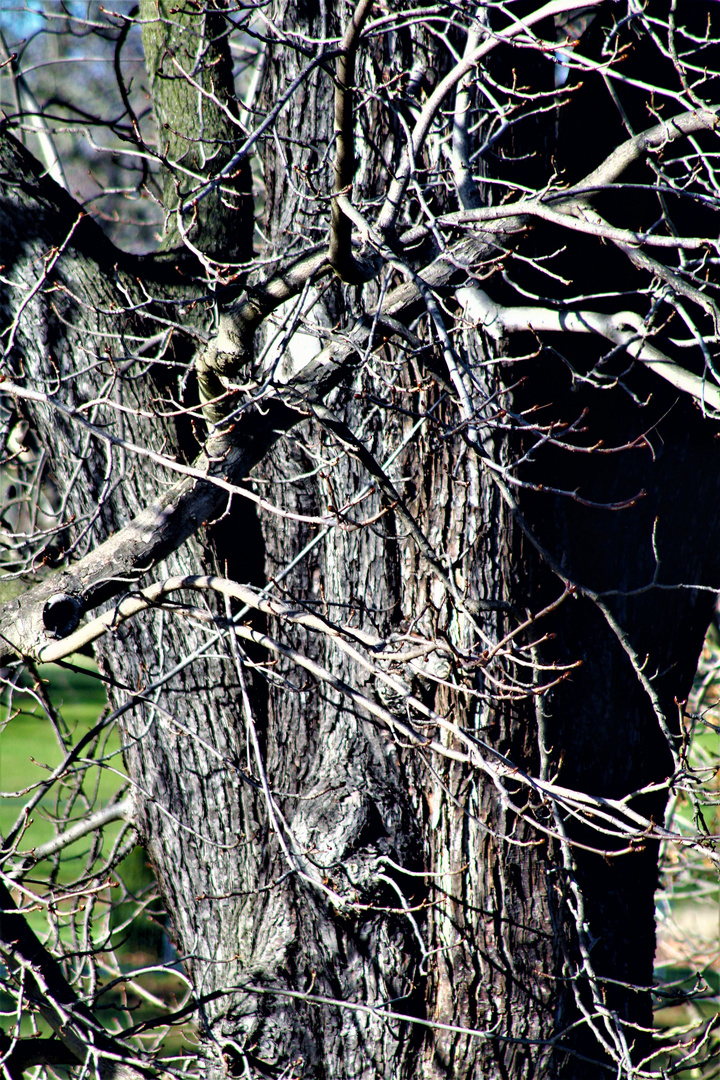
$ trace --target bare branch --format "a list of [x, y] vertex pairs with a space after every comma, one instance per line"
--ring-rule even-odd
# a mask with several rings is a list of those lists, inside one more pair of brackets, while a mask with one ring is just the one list
[[557, 310], [529, 306], [505, 308], [495, 303], [480, 289], [473, 287], [458, 289], [458, 297], [464, 305], [469, 317], [493, 336], [501, 337], [505, 334], [527, 331], [542, 332], [596, 333], [623, 347], [630, 356], [644, 364], [676, 388], [691, 395], [704, 407], [708, 407], [720, 416], [720, 388], [683, 368], [647, 341], [647, 328], [638, 313], [627, 311], [609, 315], [586, 310]]
[[144, 1075], [144, 1071], [137, 1068], [123, 1044], [109, 1036], [90, 1010], [81, 1002], [63, 974], [59, 964], [44, 947], [17, 908], [4, 882], [0, 880], [0, 947], [14, 969], [21, 964], [31, 973], [33, 984], [33, 996], [44, 1017], [79, 1064], [95, 1064], [104, 1080], [130, 1080]]
[[[479, 207], [480, 201], [476, 185], [472, 176], [468, 128], [471, 111], [471, 96], [468, 88], [469, 72], [458, 82], [453, 120], [451, 162], [460, 207], [464, 210], [472, 210]], [[468, 31], [463, 58], [463, 63], [475, 54], [479, 46], [480, 32], [479, 20], [488, 15], [478, 6], [474, 14], [475, 21]], [[484, 27], [484, 34], [489, 33], [488, 27]]]
[[[353, 99], [355, 92], [355, 58], [361, 32], [372, 5], [372, 0], [359, 0], [342, 41], [340, 54], [337, 60], [334, 106], [335, 139], [336, 145], [334, 173], [335, 177], [334, 195], [349, 194], [356, 168], [354, 146], [354, 120]], [[343, 280], [350, 281], [364, 280], [352, 252], [351, 239], [351, 222], [345, 215], [337, 199], [332, 200], [328, 261]]]
[[30, 854], [36, 862], [49, 857], [85, 836], [113, 822], [120, 820], [132, 821], [135, 810], [133, 800], [129, 798], [116, 803], [113, 803], [81, 820], [49, 841], [34, 848]]
[[[436, 117], [446, 97], [477, 64], [500, 44], [511, 41], [516, 37], [527, 31], [539, 21], [576, 8], [576, 0], [551, 0], [521, 20], [508, 11], [513, 21], [509, 27], [488, 37], [476, 50], [457, 64], [441, 81], [426, 102], [412, 132], [412, 144], [406, 150], [396, 177], [391, 184], [376, 226], [381, 234], [386, 235], [395, 225], [407, 185], [414, 170], [417, 156], [420, 152]], [[585, 6], [597, 6], [602, 0], [593, 0]]]
[[662, 122], [627, 140], [608, 156], [604, 162], [561, 196], [561, 202], [567, 199], [580, 202], [583, 195], [592, 196], [593, 192], [602, 189], [619, 177], [631, 164], [647, 154], [660, 152], [665, 147], [677, 139], [704, 130], [714, 131], [717, 127], [719, 106], [681, 113], [667, 121]]

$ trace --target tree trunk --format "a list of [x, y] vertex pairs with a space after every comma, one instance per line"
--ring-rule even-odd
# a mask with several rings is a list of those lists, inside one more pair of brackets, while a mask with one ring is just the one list
[[[209, 596], [192, 613], [150, 611], [99, 640], [95, 651], [115, 707], [138, 695], [120, 723], [143, 843], [153, 862], [179, 954], [195, 988], [203, 1074], [358, 1078], [600, 1078], [614, 1059], [626, 1072], [649, 1053], [657, 841], [623, 843], [547, 799], [528, 777], [607, 799], [625, 799], [643, 817], [662, 823], [667, 790], [643, 791], [672, 774], [671, 745], [710, 617], [718, 575], [717, 440], [695, 404], [621, 360], [605, 395], [578, 387], [572, 372], [591, 370], [604, 346], [565, 347], [517, 361], [466, 323], [462, 332], [476, 378], [471, 389], [477, 434], [458, 411], [433, 331], [409, 306], [402, 311], [409, 340], [374, 351], [319, 403], [309, 400], [258, 445], [251, 488], [291, 517], [262, 512], [236, 495], [154, 575], [214, 574], [260, 587], [270, 583], [298, 609], [408, 649], [421, 636], [433, 644], [420, 672], [405, 658], [387, 670], [454, 729], [425, 726], [422, 713], [336, 647], [333, 638], [275, 616], [242, 617], [258, 636], [242, 656], [230, 634], [209, 642], [207, 623], [238, 612]], [[125, 410], [93, 405], [93, 421], [118, 438], [188, 461], [195, 450], [189, 430], [154, 407], [184, 379], [188, 349], [179, 346], [171, 366], [157, 369], [131, 359], [151, 323], [131, 309], [146, 295], [193, 296], [183, 278], [149, 281], [153, 263], [119, 255], [77, 208], [5, 138], [3, 174], [12, 180], [0, 228], [4, 271], [32, 288], [47, 252], [63, 251], [18, 319], [14, 376], [77, 407], [105, 393]], [[317, 63], [280, 116], [264, 152], [268, 249], [284, 256], [326, 238], [330, 211], [312, 192], [332, 190], [332, 60]], [[67, 547], [79, 557], [154, 501], [166, 478], [116, 445], [90, 451], [87, 432], [46, 404], [27, 406], [75, 516]], [[378, 281], [350, 285], [333, 278], [314, 283], [307, 320], [340, 337], [374, 312], [382, 296]], [[541, 442], [517, 476], [526, 487], [515, 494], [497, 474], [536, 440], [526, 426], [509, 433], [496, 418], [547, 404], [554, 425], [574, 424], [586, 406], [581, 445], [609, 451], [575, 454]], [[193, 220], [191, 239], [203, 257], [236, 262], [249, 258], [248, 177], [239, 186], [240, 225], [229, 242], [219, 198]], [[377, 44], [364, 58], [364, 86], [379, 86], [431, 51], [423, 28], [406, 29], [392, 61]], [[275, 6], [274, 23], [311, 41], [340, 35], [338, 16], [288, 1]], [[317, 55], [270, 42], [263, 93], [264, 111]], [[397, 171], [400, 121], [369, 103], [359, 123], [396, 150], [386, 170]], [[152, 86], [173, 54], [182, 68], [189, 56], [144, 28]], [[208, 16], [213, 89], [228, 102], [222, 31]], [[343, 431], [353, 431], [392, 480], [400, 498], [389, 499]], [[423, 735], [418, 745], [347, 694], [346, 683]], [[287, 654], [268, 655], [262, 633], [327, 669], [333, 680], [321, 683]], [[155, 109], [181, 140], [171, 82], [155, 92]], [[387, 186], [366, 158], [358, 162], [357, 190], [369, 198]], [[621, 274], [619, 256], [606, 253], [588, 275]], [[408, 512], [438, 558], [444, 580], [412, 532]], [[336, 528], [307, 520], [347, 508]], [[451, 289], [445, 290], [446, 317], [461, 315]], [[525, 253], [542, 254], [547, 237], [540, 230]], [[228, 129], [212, 136], [216, 147], [240, 138]], [[168, 211], [185, 194], [166, 189]], [[428, 71], [426, 93], [445, 72]], [[178, 143], [168, 157], [189, 162]]]

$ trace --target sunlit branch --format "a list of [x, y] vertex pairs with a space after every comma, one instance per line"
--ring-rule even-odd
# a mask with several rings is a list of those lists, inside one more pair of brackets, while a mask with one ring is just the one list
[[59, 834], [51, 840], [32, 849], [31, 853], [34, 860], [38, 861], [50, 857], [88, 834], [103, 828], [108, 824], [120, 820], [127, 820], [132, 822], [134, 814], [134, 805], [132, 799], [126, 799], [119, 802], [113, 803], [102, 809], [94, 812]]
[[[457, 86], [453, 119], [451, 155], [451, 164], [460, 207], [464, 210], [472, 210], [480, 205], [478, 190], [473, 178], [470, 164], [469, 123], [471, 112], [471, 96], [468, 83], [470, 77], [466, 74]], [[475, 13], [475, 21], [468, 31], [463, 58], [464, 62], [478, 50], [481, 32], [477, 21], [482, 17], [482, 8], [478, 7]], [[489, 33], [488, 29], [484, 26], [484, 32]]]
[[501, 338], [506, 334], [526, 332], [595, 333], [624, 348], [628, 355], [642, 363], [676, 388], [691, 395], [702, 405], [720, 414], [720, 388], [680, 366], [647, 340], [648, 330], [640, 316], [630, 310], [611, 315], [585, 310], [561, 310], [527, 306], [505, 308], [491, 300], [484, 291], [474, 287], [466, 287], [458, 291], [458, 297], [464, 304], [468, 317], [492, 336]]
[[[540, 21], [565, 11], [572, 10], [577, 6], [575, 0], [552, 0], [521, 20], [508, 11], [513, 21], [509, 27], [488, 37], [476, 50], [457, 64], [441, 81], [426, 102], [413, 130], [411, 146], [407, 148], [395, 179], [391, 183], [381, 212], [375, 226], [382, 235], [386, 235], [395, 225], [409, 180], [414, 170], [416, 160], [446, 97], [478, 63], [501, 43], [510, 41]], [[586, 6], [596, 6], [602, 0], [592, 0]]]

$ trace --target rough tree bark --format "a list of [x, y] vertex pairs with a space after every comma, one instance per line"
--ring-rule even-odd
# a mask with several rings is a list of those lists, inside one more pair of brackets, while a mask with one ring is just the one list
[[[619, 801], [647, 821], [662, 824], [679, 708], [688, 694], [720, 575], [717, 426], [696, 404], [619, 351], [605, 364], [606, 390], [581, 382], [609, 345], [566, 334], [557, 350], [526, 333], [512, 349], [462, 313], [455, 289], [478, 281], [512, 245], [535, 261], [557, 246], [558, 226], [516, 219], [476, 243], [470, 277], [461, 257], [443, 263], [431, 234], [412, 253], [390, 234], [381, 239], [429, 279], [475, 375], [465, 416], [417, 286], [358, 247], [368, 281], [341, 282], [325, 265], [313, 280], [309, 318], [334, 360], [321, 375], [284, 364], [285, 393], [225, 421], [232, 404], [209, 407], [210, 450], [194, 466], [222, 478], [225, 490], [191, 476], [165, 496], [169, 474], [135, 447], [192, 463], [204, 433], [164, 409], [198, 347], [211, 367], [228, 342], [196, 346], [212, 330], [207, 297], [190, 310], [162, 367], [136, 354], [168, 308], [204, 294], [207, 265], [247, 262], [253, 250], [248, 158], [232, 159], [240, 144], [223, 7], [142, 2], [140, 17], [166, 175], [167, 250], [189, 241], [182, 258], [137, 259], [119, 252], [4, 132], [1, 138], [3, 306], [13, 330], [6, 378], [37, 393], [18, 398], [52, 457], [57, 487], [72, 499], [68, 546], [76, 562], [116, 532], [119, 546], [87, 571], [71, 562], [25, 619], [22, 599], [4, 609], [3, 633], [17, 651], [41, 655], [49, 595], [67, 596], [72, 617], [140, 581], [150, 563], [156, 577], [210, 574], [262, 588], [363, 638], [430, 642], [421, 671], [378, 652], [380, 666], [419, 700], [413, 706], [324, 635], [270, 611], [242, 617], [254, 642], [220, 635], [209, 651], [204, 623], [162, 607], [119, 625], [94, 645], [113, 705], [136, 702], [120, 719], [140, 836], [153, 862], [179, 954], [196, 990], [202, 1074], [349, 1078], [566, 1077], [625, 1075], [649, 1053], [658, 838], [636, 827], [631, 843], [603, 834], [526, 779]], [[259, 109], [264, 115], [306, 70], [261, 150], [266, 192], [266, 256], [280, 266], [327, 240], [332, 173], [335, 46], [351, 13], [290, 1], [274, 4]], [[420, 18], [362, 44], [354, 199], [379, 200], [400, 171], [405, 128], [453, 64]], [[558, 160], [577, 184], [629, 135], [617, 113], [588, 140], [581, 118], [601, 107], [602, 86], [590, 79], [561, 114], [535, 117], [531, 165], [518, 135], [506, 134], [485, 169], [539, 189]], [[618, 248], [575, 233], [553, 269], [572, 279], [575, 295], [638, 288], [638, 271]], [[544, 85], [544, 58], [500, 52], [487, 68], [500, 83], [516, 69], [529, 86]], [[322, 684], [285, 652], [267, 661], [263, 633], [330, 672]], [[187, 191], [231, 162], [232, 183], [194, 204]], [[252, 476], [252, 489], [287, 515], [265, 513], [225, 489]], [[169, 542], [124, 547], [128, 521], [155, 537], [163, 514]], [[208, 596], [200, 615], [223, 622], [241, 607]], [[548, 437], [583, 417], [577, 453]], [[395, 729], [347, 694], [347, 685], [401, 720]], [[526, 488], [510, 488], [501, 470], [533, 448], [515, 476]], [[316, 519], [350, 505], [342, 527], [320, 529]], [[397, 497], [368, 469], [368, 452], [387, 469]], [[367, 336], [374, 314], [383, 305], [385, 343]], [[379, 107], [377, 95], [396, 79], [395, 111]], [[435, 190], [432, 214], [458, 209], [451, 196]], [[201, 378], [200, 404], [230, 384]], [[443, 150], [431, 145], [416, 166], [429, 174]], [[498, 304], [526, 303], [502, 282], [493, 297]], [[249, 303], [273, 305], [259, 288], [264, 272], [248, 288]], [[636, 100], [627, 105], [638, 131], [650, 124]], [[419, 704], [454, 726], [426, 726]], [[460, 54], [466, 43], [458, 25], [447, 32]], [[226, 276], [220, 303], [241, 288]]]

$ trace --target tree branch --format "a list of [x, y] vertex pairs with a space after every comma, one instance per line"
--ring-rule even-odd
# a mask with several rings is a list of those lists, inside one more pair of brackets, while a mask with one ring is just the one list
[[[682, 113], [672, 119], [656, 125], [621, 144], [601, 164], [578, 183], [566, 190], [523, 199], [500, 206], [466, 209], [438, 216], [437, 224], [454, 225], [473, 222], [484, 223], [486, 227], [505, 218], [536, 215], [567, 227], [574, 225], [561, 221], [559, 215], [569, 216], [571, 224], [579, 219], [572, 214], [587, 206], [592, 198], [611, 184], [635, 161], [648, 152], [659, 150], [677, 139], [705, 130], [714, 130], [718, 124], [718, 109], [707, 109]], [[679, 241], [674, 238], [647, 237], [647, 234], [615, 229], [604, 222], [595, 229], [594, 234], [622, 242], [661, 242], [673, 247], [681, 246]], [[710, 242], [706, 237], [688, 241], [693, 244]], [[581, 231], [594, 232], [589, 226]]]
[[621, 346], [632, 358], [641, 362], [676, 388], [691, 395], [704, 407], [708, 407], [720, 416], [720, 388], [685, 369], [647, 341], [647, 329], [641, 317], [636, 312], [626, 311], [609, 315], [586, 310], [563, 311], [531, 306], [504, 307], [494, 302], [484, 291], [474, 287], [463, 287], [457, 294], [470, 319], [492, 336], [500, 338], [505, 334], [527, 331], [548, 332], [596, 333]]
[[[513, 23], [503, 30], [489, 36], [470, 55], [463, 58], [438, 85], [427, 101], [413, 129], [411, 143], [406, 150], [396, 176], [390, 186], [376, 226], [380, 234], [387, 235], [394, 227], [407, 186], [414, 169], [414, 164], [445, 98], [480, 61], [500, 44], [510, 41], [542, 20], [577, 7], [577, 0], [552, 0], [520, 20], [510, 13]], [[598, 6], [603, 0], [593, 0], [585, 6]]]
[[0, 879], [0, 946], [11, 966], [25, 968], [32, 977], [32, 998], [56, 1034], [78, 1063], [83, 1064], [96, 1059], [103, 1080], [137, 1080], [146, 1072], [124, 1061], [129, 1057], [129, 1050], [109, 1035], [68, 983], [59, 964], [41, 943], [23, 915], [19, 913], [6, 884]]
[[614, 181], [634, 162], [650, 152], [660, 152], [668, 143], [703, 130], [713, 130], [717, 127], [720, 106], [711, 108], [689, 111], [662, 122], [629, 139], [614, 150], [600, 165], [577, 184], [552, 201], [555, 206], [569, 200], [578, 205], [585, 196], [590, 196]]
[[[335, 176], [334, 195], [348, 194], [355, 174], [354, 132], [353, 102], [355, 75], [355, 59], [361, 31], [372, 5], [372, 0], [360, 0], [344, 35], [337, 61], [334, 106], [335, 139], [336, 147], [334, 171]], [[328, 258], [331, 265], [343, 281], [356, 282], [364, 280], [364, 275], [352, 252], [351, 237], [351, 223], [344, 213], [337, 199], [332, 200]]]
[[112, 804], [82, 819], [49, 841], [34, 848], [31, 853], [34, 861], [38, 862], [49, 857], [87, 835], [113, 822], [120, 820], [132, 821], [134, 813], [134, 803], [132, 798], [126, 798], [120, 802]]
[[[460, 81], [457, 88], [453, 118], [452, 138], [450, 159], [459, 205], [464, 210], [477, 209], [480, 205], [478, 189], [473, 179], [470, 161], [468, 118], [471, 108], [471, 96], [468, 88], [469, 72]], [[480, 38], [480, 18], [484, 15], [487, 21], [487, 15], [479, 7], [474, 14], [475, 22], [468, 30], [463, 58], [464, 62], [478, 50]], [[489, 32], [487, 26], [483, 26], [485, 33]]]
[[[720, 310], [714, 300], [659, 261], [636, 247], [613, 240], [616, 246], [633, 264], [637, 268], [648, 272], [668, 285], [674, 292], [691, 300], [703, 309], [713, 320], [715, 334], [720, 336]], [[581, 206], [580, 211], [588, 222], [608, 226], [603, 218], [591, 207]]]

